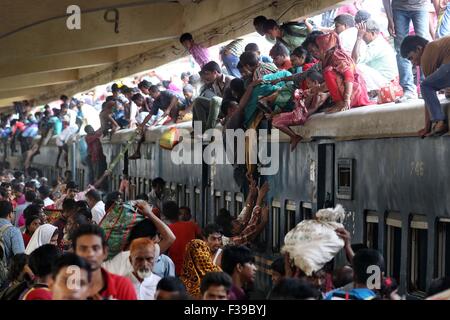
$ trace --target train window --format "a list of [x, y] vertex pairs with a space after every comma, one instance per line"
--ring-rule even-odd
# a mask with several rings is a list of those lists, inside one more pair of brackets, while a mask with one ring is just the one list
[[367, 247], [373, 249], [378, 250], [378, 232], [379, 218], [377, 213], [372, 211], [367, 211], [365, 217], [365, 233], [364, 237]]
[[219, 191], [215, 191], [214, 196], [214, 209], [215, 215], [216, 217], [219, 213], [219, 211], [222, 207], [221, 202], [221, 197], [222, 193]]
[[231, 200], [232, 202], [231, 192], [225, 192], [225, 207], [229, 212], [231, 209]]
[[302, 213], [302, 219], [305, 220], [309, 219], [313, 219], [312, 208], [312, 204], [308, 202], [303, 202], [302, 205], [301, 209]]
[[294, 228], [296, 224], [295, 216], [296, 210], [296, 205], [294, 201], [287, 200], [286, 202], [285, 209], [286, 212], [285, 217], [285, 234], [287, 234], [290, 230]]
[[400, 277], [401, 255], [401, 249], [402, 225], [401, 218], [399, 213], [390, 213], [387, 218], [386, 221], [387, 228], [386, 233], [386, 252], [387, 275], [394, 278], [399, 282]]
[[243, 208], [243, 204], [244, 198], [242, 193], [236, 193], [235, 198], [235, 217], [237, 217], [241, 212]]
[[342, 199], [351, 200], [353, 197], [353, 167], [354, 159], [339, 159], [337, 165], [337, 179], [336, 177], [337, 185], [337, 198]]
[[185, 196], [184, 201], [185, 199], [184, 204], [185, 206], [190, 207], [190, 189], [188, 185], [186, 185], [185, 188]]
[[435, 278], [450, 277], [450, 219], [446, 218], [440, 218], [437, 224], [437, 242], [436, 259], [436, 263]]
[[410, 244], [410, 271], [409, 291], [424, 295], [427, 289], [426, 277], [427, 269], [427, 255], [428, 233], [428, 224], [425, 216], [421, 215], [413, 215], [410, 224], [410, 238], [409, 236]]
[[[201, 209], [200, 196], [200, 188], [196, 187], [194, 189], [194, 205], [195, 215], [199, 217], [202, 211]], [[203, 218], [203, 225], [205, 225], [207, 224], [207, 220], [205, 215]]]
[[272, 249], [274, 253], [279, 252], [280, 248], [280, 220], [281, 206], [280, 201], [274, 199], [272, 202]]

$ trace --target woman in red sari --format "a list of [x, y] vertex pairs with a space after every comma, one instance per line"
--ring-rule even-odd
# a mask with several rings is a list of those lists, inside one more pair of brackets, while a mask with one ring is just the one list
[[340, 48], [339, 39], [337, 34], [333, 32], [331, 33], [322, 35], [316, 38], [316, 42], [322, 63], [322, 71], [326, 86], [330, 94], [335, 106], [326, 113], [331, 113], [348, 110], [352, 108], [369, 105], [371, 104], [367, 92], [366, 85], [363, 79], [356, 69], [356, 65], [350, 56]]

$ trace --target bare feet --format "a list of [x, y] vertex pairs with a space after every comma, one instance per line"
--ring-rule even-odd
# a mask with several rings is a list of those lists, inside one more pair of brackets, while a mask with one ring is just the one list
[[301, 136], [297, 135], [293, 137], [291, 137], [290, 144], [290, 148], [291, 152], [295, 149], [297, 145], [303, 138]]
[[431, 131], [427, 128], [424, 128], [418, 131], [418, 135], [422, 138], [423, 138]]
[[424, 136], [428, 137], [435, 136], [440, 136], [448, 132], [449, 130], [448, 125], [443, 121], [439, 121], [437, 122], [436, 122], [429, 133]]
[[339, 105], [337, 105], [335, 106], [330, 108], [325, 111], [326, 114], [331, 114], [336, 113], [341, 111], [343, 107]]

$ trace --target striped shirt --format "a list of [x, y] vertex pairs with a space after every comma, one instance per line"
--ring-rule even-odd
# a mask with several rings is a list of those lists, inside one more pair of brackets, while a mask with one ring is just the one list
[[230, 54], [235, 56], [238, 57], [243, 53], [245, 48], [244, 41], [243, 39], [236, 39], [224, 47], [223, 46], [222, 52], [225, 54]]
[[206, 64], [211, 61], [209, 51], [207, 48], [205, 48], [198, 44], [193, 44], [191, 48], [190, 47], [189, 52], [197, 63], [199, 64], [201, 68]]

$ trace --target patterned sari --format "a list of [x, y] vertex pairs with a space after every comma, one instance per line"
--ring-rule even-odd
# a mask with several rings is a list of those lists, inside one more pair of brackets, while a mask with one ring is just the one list
[[316, 43], [323, 57], [322, 64], [323, 76], [333, 101], [336, 102], [340, 102], [344, 100], [345, 82], [353, 82], [353, 89], [351, 95], [351, 101], [350, 105], [352, 108], [371, 104], [367, 92], [365, 81], [359, 73], [354, 62], [351, 57], [340, 48], [339, 39], [337, 34], [333, 32], [332, 33], [321, 35], [316, 39]]
[[182, 275], [179, 277], [185, 286], [188, 293], [195, 298], [200, 298], [200, 285], [203, 278], [208, 272], [215, 272], [222, 271], [221, 268], [213, 264], [209, 247], [203, 240], [195, 239], [189, 242], [186, 247], [185, 258], [184, 258]]

